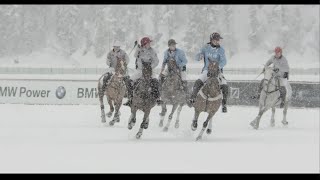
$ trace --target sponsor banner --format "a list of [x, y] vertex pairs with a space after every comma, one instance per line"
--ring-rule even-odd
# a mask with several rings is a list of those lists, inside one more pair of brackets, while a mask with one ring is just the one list
[[97, 83], [96, 81], [51, 81], [29, 80], [0, 80], [0, 103], [10, 103], [33, 104], [99, 104], [98, 98]]
[[[55, 104], [60, 105], [94, 104], [99, 105], [97, 86], [97, 81], [91, 80], [0, 80], [0, 103], [19, 104]], [[251, 99], [250, 97], [256, 94], [258, 89], [259, 81], [228, 81], [229, 89], [229, 95], [227, 104], [232, 105], [239, 105], [258, 106], [258, 99]], [[292, 101], [290, 106], [297, 107], [320, 107], [320, 87], [319, 83], [290, 83], [292, 87]], [[192, 89], [194, 81], [189, 81], [188, 85], [190, 90]]]

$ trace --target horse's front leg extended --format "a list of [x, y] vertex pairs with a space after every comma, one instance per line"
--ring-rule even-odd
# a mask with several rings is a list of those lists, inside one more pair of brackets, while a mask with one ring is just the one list
[[259, 127], [260, 121], [263, 114], [266, 110], [266, 108], [260, 108], [258, 115], [250, 124], [254, 129], [258, 129]]
[[170, 125], [171, 121], [173, 117], [173, 115], [178, 106], [178, 104], [176, 103], [174, 104], [173, 105], [172, 110], [168, 118], [168, 120], [167, 124], [163, 130], [166, 131], [168, 131], [168, 129]]
[[285, 103], [283, 111], [283, 117], [282, 124], [286, 126], [287, 124], [288, 126], [288, 123], [286, 119], [287, 113], [289, 102], [288, 101], [286, 102]]
[[193, 121], [192, 122], [191, 128], [194, 132], [197, 128], [197, 123], [200, 112], [201, 111], [198, 111], [195, 107], [195, 112]]
[[272, 111], [271, 120], [271, 124], [270, 122], [271, 127], [274, 127], [275, 125], [275, 112], [276, 108], [274, 107], [272, 107]]
[[99, 87], [98, 86], [99, 92], [99, 98], [101, 113], [101, 121], [102, 123], [106, 123], [106, 120], [104, 108], [105, 108], [103, 100], [104, 94], [102, 91], [103, 90]]
[[135, 124], [136, 122], [136, 115], [137, 109], [135, 107], [131, 107], [131, 115], [129, 119], [128, 126], [128, 128], [130, 131]]
[[161, 107], [162, 107], [162, 110], [160, 114], [159, 112], [160, 118], [159, 128], [160, 127], [164, 126], [163, 125], [163, 122], [167, 111], [166, 104], [167, 103], [163, 103]]
[[215, 112], [210, 112], [206, 120], [203, 124], [203, 126], [197, 138], [196, 139], [196, 140], [200, 140], [201, 139], [203, 134], [207, 127], [209, 122], [212, 121], [212, 117], [214, 116]]
[[109, 119], [112, 115], [114, 111], [114, 107], [112, 101], [109, 97], [107, 97], [109, 106], [110, 107], [110, 111], [107, 113], [107, 117], [109, 117]]
[[143, 133], [143, 129], [147, 129], [149, 124], [149, 118], [150, 110], [152, 109], [149, 109], [145, 111], [144, 114], [143, 120], [140, 126], [140, 128], [136, 136], [137, 139], [140, 139]]
[[121, 100], [116, 100], [114, 104], [115, 104], [115, 113], [113, 118], [112, 121], [111, 120], [109, 124], [112, 126], [113, 126], [115, 122], [119, 122], [120, 120], [120, 114], [119, 110], [121, 106], [122, 101], [123, 100], [119, 101]]
[[180, 115], [183, 105], [184, 104], [180, 104], [179, 109], [178, 107], [176, 119], [175, 128], [179, 128], [179, 123]]

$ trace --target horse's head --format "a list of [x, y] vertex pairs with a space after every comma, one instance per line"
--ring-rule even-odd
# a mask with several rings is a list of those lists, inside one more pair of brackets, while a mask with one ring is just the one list
[[142, 60], [142, 74], [145, 79], [150, 79], [152, 76], [152, 69], [151, 62], [146, 62]]
[[274, 67], [265, 67], [263, 72], [264, 74], [264, 79], [269, 80], [273, 77], [274, 77], [275, 73], [276, 73]]
[[169, 74], [173, 74], [178, 72], [179, 70], [178, 66], [177, 66], [176, 62], [172, 57], [170, 60], [169, 58], [168, 65], [168, 70]]
[[217, 77], [218, 77], [219, 71], [219, 63], [216, 61], [210, 61], [209, 65], [208, 66], [208, 78]]
[[115, 70], [115, 73], [118, 75], [123, 75], [121, 76], [125, 75], [126, 71], [127, 64], [126, 63], [125, 59], [122, 57], [117, 57], [117, 62]]

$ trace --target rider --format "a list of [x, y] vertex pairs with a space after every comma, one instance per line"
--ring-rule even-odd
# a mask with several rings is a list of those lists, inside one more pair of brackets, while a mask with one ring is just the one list
[[206, 44], [196, 56], [196, 60], [199, 61], [202, 59], [204, 60], [204, 66], [202, 70], [202, 72], [199, 77], [195, 82], [193, 87], [193, 91], [190, 99], [189, 100], [189, 106], [191, 107], [194, 102], [197, 95], [199, 91], [204, 84], [204, 83], [208, 78], [208, 69], [209, 61], [217, 61], [219, 64], [219, 74], [218, 76], [220, 87], [222, 90], [223, 97], [222, 102], [222, 112], [227, 112], [226, 102], [227, 102], [228, 91], [228, 87], [227, 82], [222, 73], [223, 73], [223, 68], [226, 64], [226, 60], [224, 48], [220, 45], [220, 39], [223, 39], [220, 35], [219, 33], [215, 32], [210, 35], [210, 42]]
[[[119, 58], [123, 58], [125, 61], [127, 66], [129, 62], [129, 58], [127, 54], [124, 50], [120, 49], [121, 44], [119, 41], [115, 40], [113, 43], [113, 48], [107, 55], [106, 63], [108, 67], [108, 71], [104, 77], [103, 78], [102, 92], [104, 92], [107, 86], [108, 82], [111, 78], [115, 70], [117, 63], [117, 59]], [[125, 78], [127, 78], [126, 76]], [[126, 73], [127, 75], [127, 72]]]
[[[151, 63], [151, 66], [153, 70], [159, 64], [159, 60], [156, 53], [152, 47], [150, 45], [151, 40], [147, 37], [145, 37], [140, 40], [141, 46], [138, 46], [138, 47], [134, 55], [135, 59], [136, 58], [136, 64], [137, 68], [136, 72], [132, 75], [131, 79], [127, 79], [129, 87], [127, 88], [128, 92], [128, 101], [122, 105], [131, 106], [133, 94], [134, 85], [136, 84], [136, 80], [137, 80], [142, 77], [142, 69], [143, 67], [142, 62], [147, 62]], [[153, 78], [151, 82], [152, 93], [153, 91], [156, 97], [156, 101], [158, 105], [163, 101], [160, 100], [159, 91], [159, 86], [157, 85], [152, 85], [154, 84], [158, 84], [158, 80], [154, 78], [154, 77], [154, 71], [152, 75], [153, 77]]]
[[188, 61], [187, 60], [184, 51], [180, 49], [176, 48], [176, 42], [173, 38], [168, 41], [168, 45], [169, 49], [167, 49], [164, 53], [164, 57], [161, 70], [159, 77], [160, 81], [160, 83], [161, 87], [163, 83], [166, 75], [168, 74], [168, 68], [163, 74], [163, 72], [165, 69], [165, 67], [169, 60], [171, 59], [175, 60], [178, 67], [180, 69], [181, 75], [182, 84], [184, 92], [188, 95], [188, 91], [186, 77], [186, 65]]
[[[282, 51], [281, 47], [276, 47], [274, 51], [275, 53], [266, 63], [264, 68], [268, 67], [269, 65], [273, 64], [274, 66], [275, 71], [279, 77], [279, 81], [280, 85], [279, 89], [281, 101], [280, 106], [280, 108], [283, 108], [287, 91], [288, 82], [289, 76], [289, 65], [286, 58], [282, 55]], [[263, 86], [263, 80], [261, 80], [258, 91], [258, 95], [252, 97], [253, 99], [258, 98], [260, 98], [260, 94], [262, 90]]]

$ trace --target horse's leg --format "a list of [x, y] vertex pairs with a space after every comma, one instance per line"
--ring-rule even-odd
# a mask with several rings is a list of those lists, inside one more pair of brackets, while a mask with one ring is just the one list
[[136, 122], [136, 115], [137, 109], [135, 107], [131, 107], [131, 114], [128, 124], [128, 128], [130, 131], [135, 124]]
[[165, 116], [165, 115], [167, 111], [166, 107], [166, 103], [163, 103], [162, 106], [162, 110], [160, 114], [159, 112], [160, 118], [159, 128], [160, 127], [164, 126], [163, 125], [163, 123]]
[[194, 132], [197, 128], [197, 124], [198, 118], [200, 114], [200, 110], [199, 112], [195, 107], [195, 112], [193, 121], [192, 122], [191, 128]]
[[101, 90], [99, 92], [99, 99], [101, 111], [101, 115], [102, 121], [101, 119], [102, 123], [106, 123], [106, 120], [104, 108], [104, 104], [103, 100], [104, 94], [100, 88], [97, 89]]
[[208, 133], [206, 134], [211, 134], [212, 132], [212, 119], [210, 119], [209, 122], [208, 127], [206, 132]]
[[141, 135], [142, 137], [143, 129], [147, 129], [149, 124], [149, 118], [150, 110], [152, 109], [149, 109], [145, 111], [144, 114], [143, 120], [140, 126], [140, 128], [136, 136], [137, 139], [140, 139]]
[[120, 121], [119, 110], [121, 105], [121, 101], [120, 103], [118, 99], [117, 101], [114, 101], [115, 109], [115, 113], [113, 118], [112, 121], [111, 120], [109, 124], [112, 126], [113, 126], [115, 122], [119, 122]]
[[260, 108], [258, 115], [250, 124], [254, 129], [258, 129], [259, 128], [259, 124], [262, 116], [263, 114], [267, 109], [268, 108]]
[[168, 131], [168, 129], [170, 125], [171, 121], [173, 117], [173, 115], [176, 110], [178, 106], [178, 104], [176, 103], [174, 104], [173, 105], [172, 110], [168, 118], [168, 120], [167, 124], [163, 130], [164, 131]]
[[175, 128], [179, 128], [179, 123], [180, 115], [183, 105], [184, 104], [180, 104], [179, 108], [178, 109], [176, 119]]
[[215, 112], [210, 112], [205, 122], [203, 123], [203, 127], [200, 132], [197, 138], [196, 139], [197, 141], [201, 139], [203, 134], [206, 129], [208, 125], [209, 121], [212, 121], [212, 117], [214, 116]]
[[275, 112], [276, 108], [274, 107], [272, 107], [272, 111], [271, 122], [271, 127], [274, 127], [275, 125]]
[[283, 117], [282, 124], [286, 126], [287, 124], [288, 126], [288, 123], [286, 119], [287, 111], [289, 103], [289, 101], [286, 101], [284, 106], [283, 113]]
[[109, 99], [111, 98], [107, 97], [109, 106], [110, 106], [110, 110], [107, 114], [107, 118], [108, 116], [110, 118], [112, 115], [114, 111], [114, 107], [112, 102], [113, 101]]

